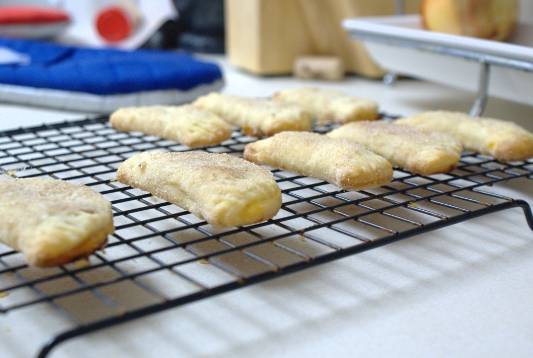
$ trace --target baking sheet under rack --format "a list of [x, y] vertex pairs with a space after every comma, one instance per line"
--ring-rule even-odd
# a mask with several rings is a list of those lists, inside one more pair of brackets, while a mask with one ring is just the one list
[[[426, 176], [395, 170], [394, 182], [376, 189], [347, 192], [323, 181], [276, 169], [271, 170], [283, 192], [283, 207], [271, 221], [237, 228], [217, 229], [178, 207], [115, 181], [115, 170], [122, 161], [136, 152], [157, 149], [179, 151], [190, 150], [174, 142], [140, 134], [118, 132], [108, 126], [106, 117], [100, 117], [0, 132], [0, 166], [3, 171], [14, 171], [18, 177], [47, 176], [84, 184], [101, 193], [112, 202], [116, 229], [105, 250], [93, 254], [88, 262], [79, 262], [52, 269], [34, 269], [25, 264], [22, 255], [2, 245], [0, 252], [0, 318], [27, 310], [22, 319], [32, 320], [31, 308], [38, 306], [66, 322], [66, 328], [54, 333], [38, 354], [43, 357], [63, 341], [147, 315], [270, 279], [480, 216], [515, 207], [521, 207], [529, 225], [533, 230], [533, 218], [527, 202], [483, 191], [484, 186], [517, 178], [533, 178], [533, 160], [503, 164], [476, 153], [464, 153], [459, 166], [451, 173]], [[208, 152], [242, 154], [244, 145], [255, 140], [236, 131], [232, 138], [220, 145], [204, 148]], [[318, 127], [317, 132], [325, 132], [328, 128]]]

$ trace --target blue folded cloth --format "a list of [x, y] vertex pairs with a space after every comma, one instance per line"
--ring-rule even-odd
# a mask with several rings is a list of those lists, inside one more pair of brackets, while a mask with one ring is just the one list
[[200, 61], [185, 53], [145, 50], [128, 51], [113, 49], [95, 49], [61, 45], [49, 43], [25, 40], [0, 38], [0, 47], [5, 47], [29, 57], [31, 62], [24, 64], [5, 64], [0, 66], [0, 84], [4, 84], [102, 95], [128, 94], [138, 92], [175, 89], [182, 91], [190, 90], [200, 85], [208, 85], [222, 80], [221, 70], [216, 64]]

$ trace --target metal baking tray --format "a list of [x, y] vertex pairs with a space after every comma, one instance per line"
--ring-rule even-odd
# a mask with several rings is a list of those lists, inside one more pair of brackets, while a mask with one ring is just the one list
[[509, 43], [428, 31], [421, 28], [420, 15], [400, 15], [395, 16], [348, 19], [343, 22], [343, 26], [352, 37], [363, 41], [373, 59], [381, 66], [392, 73], [403, 74], [472, 91], [477, 91], [478, 97], [471, 110], [471, 115], [480, 115], [484, 110], [488, 94], [505, 99], [530, 105], [533, 104], [530, 93], [533, 93], [533, 24], [520, 23]]

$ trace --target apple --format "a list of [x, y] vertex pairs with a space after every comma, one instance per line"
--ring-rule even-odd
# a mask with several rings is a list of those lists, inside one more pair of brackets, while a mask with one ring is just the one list
[[481, 38], [496, 40], [504, 40], [509, 38], [515, 27], [517, 18], [518, 6], [518, 0], [423, 0], [421, 4], [422, 26], [428, 30]]

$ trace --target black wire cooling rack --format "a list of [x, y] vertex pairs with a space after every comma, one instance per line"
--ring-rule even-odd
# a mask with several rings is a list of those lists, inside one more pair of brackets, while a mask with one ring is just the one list
[[[180, 208], [115, 181], [115, 170], [122, 161], [138, 151], [157, 149], [184, 151], [189, 149], [174, 142], [138, 133], [122, 133], [110, 128], [104, 117], [0, 132], [0, 166], [4, 172], [13, 173], [20, 177], [47, 176], [84, 184], [101, 193], [112, 202], [116, 229], [105, 249], [94, 254], [88, 262], [79, 262], [52, 269], [34, 269], [26, 265], [21, 254], [2, 246], [0, 254], [0, 314], [8, 314], [41, 304], [70, 323], [68, 328], [53, 335], [39, 353], [42, 358], [63, 341], [167, 309], [280, 276], [473, 218], [514, 207], [522, 207], [529, 226], [533, 230], [533, 217], [527, 202], [482, 191], [483, 186], [520, 177], [533, 178], [533, 160], [505, 164], [475, 153], [464, 153], [459, 166], [452, 173], [424, 176], [396, 170], [394, 182], [376, 189], [347, 192], [325, 182], [280, 170], [271, 170], [283, 192], [283, 206], [275, 218], [263, 223], [223, 230], [217, 229]], [[204, 148], [210, 152], [223, 152], [241, 155], [244, 145], [255, 140], [236, 131], [232, 138], [220, 145]], [[321, 127], [316, 130], [323, 133], [329, 128]]]

